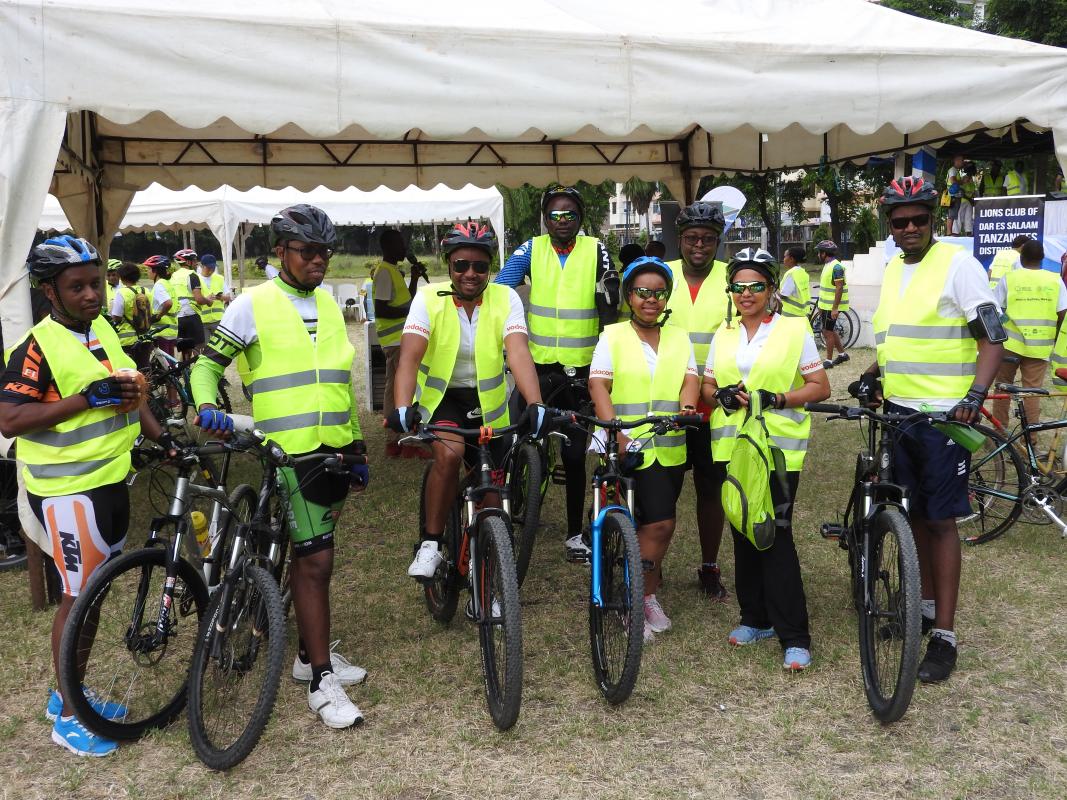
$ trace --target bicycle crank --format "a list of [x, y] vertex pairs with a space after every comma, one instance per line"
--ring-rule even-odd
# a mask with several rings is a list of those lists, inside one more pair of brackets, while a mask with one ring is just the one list
[[1063, 521], [1064, 511], [1064, 497], [1049, 486], [1031, 486], [1025, 490], [1021, 499], [1025, 518], [1033, 524], [1045, 524], [1054, 523], [1060, 530], [1062, 536], [1067, 537], [1067, 522]]

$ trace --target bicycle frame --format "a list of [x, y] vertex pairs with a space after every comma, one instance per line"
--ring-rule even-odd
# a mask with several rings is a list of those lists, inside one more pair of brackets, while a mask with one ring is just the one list
[[[617, 429], [608, 429], [608, 443], [605, 466], [597, 469], [593, 476], [593, 518], [591, 526], [591, 600], [596, 607], [603, 607], [601, 549], [600, 545], [604, 520], [609, 512], [618, 511], [624, 514], [634, 523], [631, 509], [634, 503], [634, 479], [619, 475]], [[626, 504], [611, 503], [602, 506], [602, 491], [611, 501], [615, 485], [621, 485], [625, 494]], [[629, 573], [624, 571], [625, 583], [629, 585], [630, 577]]]

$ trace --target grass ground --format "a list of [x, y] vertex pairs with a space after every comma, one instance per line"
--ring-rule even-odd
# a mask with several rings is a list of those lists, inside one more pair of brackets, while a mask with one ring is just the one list
[[[404, 574], [416, 528], [419, 462], [383, 460], [380, 421], [363, 415], [374, 465], [371, 489], [348, 504], [339, 527], [333, 629], [344, 653], [371, 671], [367, 684], [350, 691], [369, 719], [361, 729], [338, 732], [324, 728], [307, 709], [303, 687], [284, 679], [273, 719], [253, 756], [227, 775], [209, 772], [194, 758], [183, 721], [103, 760], [77, 760], [51, 743], [43, 709], [53, 679], [48, 655], [51, 614], [30, 612], [24, 572], [0, 576], [0, 798], [396, 798], [762, 798], [1063, 798], [1067, 792], [1067, 629], [1060, 622], [1067, 613], [1067, 544], [1045, 527], [1020, 525], [999, 541], [964, 551], [959, 670], [945, 686], [919, 686], [907, 716], [885, 728], [869, 714], [860, 679], [855, 615], [849, 607], [846, 562], [838, 547], [819, 538], [818, 525], [843, 507], [860, 438], [851, 423], [816, 421], [798, 502], [795, 526], [813, 631], [815, 665], [803, 675], [785, 675], [774, 643], [731, 650], [725, 637], [737, 620], [736, 604], [709, 605], [696, 591], [694, 570], [698, 562], [691, 485], [682, 493], [677, 536], [667, 559], [661, 599], [675, 626], [646, 650], [636, 692], [620, 709], [604, 705], [590, 677], [586, 616], [587, 572], [561, 560], [561, 487], [554, 487], [523, 598], [525, 681], [522, 715], [512, 732], [496, 733], [484, 707], [475, 630], [462, 621], [447, 630], [429, 620], [416, 587]], [[870, 356], [857, 351], [852, 362], [830, 373], [837, 398]], [[142, 486], [134, 490], [135, 543], [148, 515]], [[720, 556], [727, 585], [733, 582], [729, 541]]]

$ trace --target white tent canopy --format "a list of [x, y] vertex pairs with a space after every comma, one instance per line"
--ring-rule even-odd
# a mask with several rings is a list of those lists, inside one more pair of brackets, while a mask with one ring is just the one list
[[[461, 189], [451, 189], [442, 185], [431, 189], [410, 187], [399, 192], [383, 187], [367, 192], [352, 188], [336, 191], [320, 187], [307, 193], [291, 188], [279, 190], [258, 188], [242, 192], [225, 185], [211, 192], [192, 187], [177, 192], [155, 184], [135, 195], [119, 227], [122, 232], [166, 230], [206, 226], [223, 246], [224, 274], [230, 286], [231, 246], [236, 247], [242, 223], [267, 224], [278, 210], [299, 203], [309, 203], [323, 209], [337, 225], [382, 225], [444, 222], [483, 218], [489, 220], [498, 237], [501, 260], [504, 254], [503, 243], [504, 218], [503, 199], [496, 187], [484, 189], [469, 185]], [[72, 228], [55, 196], [47, 195], [38, 229], [62, 231]]]
[[8, 339], [27, 323], [25, 282], [18, 277], [49, 183], [79, 233], [106, 245], [135, 191], [155, 182], [173, 188], [192, 186], [395, 187], [617, 179], [634, 176], [667, 182], [676, 196], [689, 200], [701, 175], [716, 171], [757, 171], [856, 159], [1023, 124], [1053, 131], [1061, 164], [1067, 165], [1067, 51], [920, 20], [859, 0], [669, 0], [654, 11], [639, 3], [471, 0], [461, 8], [431, 0], [398, 3], [346, 0], [293, 3], [282, 0], [187, 0], [179, 11], [163, 0], [0, 0], [0, 309]]

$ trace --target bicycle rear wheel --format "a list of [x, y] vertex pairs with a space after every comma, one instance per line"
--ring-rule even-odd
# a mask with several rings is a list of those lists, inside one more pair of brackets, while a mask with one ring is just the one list
[[643, 576], [639, 547], [633, 523], [625, 514], [617, 511], [606, 514], [600, 531], [598, 552], [593, 555], [592, 562], [599, 575], [601, 602], [598, 606], [591, 596], [589, 607], [589, 626], [593, 671], [599, 689], [610, 704], [620, 704], [630, 696], [637, 679], [641, 663], [644, 627], [643, 606]]
[[482, 616], [476, 622], [478, 626], [486, 696], [490, 714], [498, 730], [509, 730], [516, 722], [520, 712], [523, 672], [521, 617], [518, 587], [510, 539], [505, 522], [498, 516], [487, 516], [480, 521], [477, 537], [477, 553], [472, 586], [480, 601]]
[[[428, 611], [433, 619], [447, 625], [453, 619], [457, 606], [460, 588], [457, 578], [456, 564], [459, 557], [458, 546], [459, 510], [454, 503], [446, 517], [446, 527], [440, 542], [441, 554], [444, 560], [432, 579], [423, 582], [424, 596]], [[420, 493], [419, 520], [420, 537], [425, 530], [425, 497], [426, 485], [432, 466], [432, 462], [425, 467]]]
[[541, 505], [542, 464], [540, 451], [536, 445], [528, 442], [521, 445], [516, 452], [509, 471], [508, 479], [516, 575], [520, 588], [528, 570], [540, 521]]
[[971, 456], [971, 465], [968, 477], [968, 495], [972, 512], [956, 519], [961, 541], [974, 545], [991, 541], [1006, 532], [1016, 521], [1022, 512], [1023, 476], [1026, 471], [1016, 450], [1000, 433], [985, 425], [975, 425], [986, 438], [981, 448]]
[[[65, 700], [88, 729], [109, 739], [134, 740], [151, 729], [165, 726], [179, 715], [186, 702], [186, 675], [196, 641], [196, 631], [208, 602], [207, 591], [198, 570], [183, 559], [179, 561], [172, 602], [164, 617], [163, 632], [157, 626], [166, 578], [166, 551], [161, 547], [132, 551], [113, 559], [98, 569], [73, 605], [61, 639], [59, 665], [60, 690]], [[126, 707], [125, 717], [113, 720], [99, 714], [100, 700]]]
[[264, 569], [246, 562], [233, 579], [232, 587], [223, 586], [215, 593], [204, 620], [189, 671], [190, 698], [188, 727], [194, 750], [204, 764], [215, 770], [229, 769], [244, 760], [258, 743], [274, 707], [280, 682], [285, 652], [285, 628], [280, 595], [274, 578]]
[[866, 579], [871, 602], [860, 609], [859, 617], [860, 648], [863, 679], [868, 702], [876, 718], [885, 723], [897, 721], [908, 709], [915, 686], [918, 667], [921, 632], [921, 597], [918, 558], [910, 526], [901, 513], [894, 509], [886, 509], [876, 514], [869, 527], [870, 545]]

